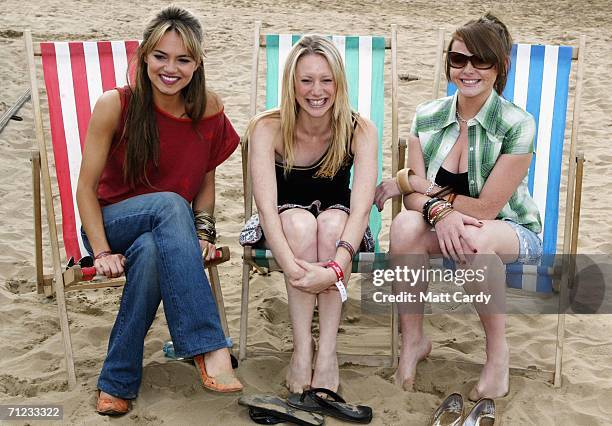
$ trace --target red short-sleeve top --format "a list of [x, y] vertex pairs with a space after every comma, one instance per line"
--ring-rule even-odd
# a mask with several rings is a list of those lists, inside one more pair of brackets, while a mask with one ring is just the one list
[[211, 116], [203, 118], [194, 129], [191, 119], [177, 118], [155, 106], [155, 113], [159, 136], [159, 164], [156, 168], [152, 163], [147, 166], [147, 177], [151, 186], [141, 182], [133, 188], [124, 180], [123, 167], [125, 159], [126, 142], [121, 138], [125, 121], [130, 92], [127, 86], [122, 88], [116, 88], [120, 94], [122, 111], [119, 125], [112, 142], [108, 158], [100, 178], [97, 192], [99, 201], [102, 206], [113, 204], [134, 196], [148, 193], [165, 191], [174, 192], [185, 198], [188, 202], [192, 202], [200, 188], [205, 174], [218, 166], [232, 154], [239, 142], [239, 137], [223, 110]]

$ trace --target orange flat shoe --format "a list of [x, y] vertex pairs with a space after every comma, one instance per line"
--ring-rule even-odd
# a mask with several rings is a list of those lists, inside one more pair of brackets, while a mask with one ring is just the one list
[[122, 399], [117, 397], [101, 396], [101, 392], [98, 389], [98, 395], [97, 399], [96, 410], [100, 415], [119, 416], [123, 415], [129, 412], [131, 408], [129, 400]]
[[204, 354], [198, 355], [193, 358], [198, 372], [204, 388], [217, 392], [226, 393], [242, 391], [243, 386], [231, 371], [222, 373], [214, 377], [208, 375], [206, 369], [204, 358]]

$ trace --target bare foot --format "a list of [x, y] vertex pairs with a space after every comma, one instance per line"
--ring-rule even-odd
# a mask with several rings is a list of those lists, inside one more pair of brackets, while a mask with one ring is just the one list
[[286, 379], [286, 383], [288, 388], [291, 393], [302, 393], [304, 390], [309, 388], [312, 378], [312, 347], [309, 347], [307, 350], [301, 351], [294, 350], [291, 359], [290, 365], [287, 372]]
[[469, 400], [476, 401], [482, 398], [490, 398], [492, 399], [504, 397], [509, 391], [509, 352], [506, 342], [503, 346], [493, 353], [487, 353], [487, 360], [481, 372], [480, 378], [478, 384], [469, 392]]
[[423, 336], [419, 341], [413, 344], [407, 341], [403, 341], [400, 356], [399, 365], [394, 377], [396, 385], [397, 384], [407, 391], [412, 391], [413, 389], [416, 373], [416, 369], [418, 362], [426, 358], [431, 351], [432, 347], [431, 342], [427, 337]]
[[315, 365], [315, 369], [311, 385], [312, 388], [325, 388], [337, 392], [339, 385], [339, 367], [336, 353], [334, 352], [328, 354], [324, 354], [319, 350], [317, 354]]

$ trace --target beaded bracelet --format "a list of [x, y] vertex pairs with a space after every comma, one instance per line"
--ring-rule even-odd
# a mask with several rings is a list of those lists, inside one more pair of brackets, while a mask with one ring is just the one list
[[105, 257], [112, 255], [112, 252], [109, 250], [104, 250], [106, 251], [101, 251], [101, 252], [94, 256], [94, 260], [97, 260], [102, 258]]
[[429, 186], [423, 195], [430, 196], [434, 188], [434, 187], [439, 186], [434, 182], [436, 181], [432, 180]]

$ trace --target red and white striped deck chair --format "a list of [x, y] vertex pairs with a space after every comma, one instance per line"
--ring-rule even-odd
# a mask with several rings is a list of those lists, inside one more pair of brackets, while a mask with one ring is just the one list
[[[80, 232], [81, 223], [75, 196], [84, 143], [90, 116], [96, 102], [103, 92], [126, 84], [128, 67], [138, 48], [139, 41], [44, 42], [33, 44], [30, 31], [26, 30], [24, 34], [28, 59], [38, 149], [32, 152], [37, 283], [38, 291], [50, 297], [55, 293], [57, 300], [65, 354], [69, 385], [75, 385], [76, 379], [64, 292], [70, 290], [119, 286], [124, 284], [124, 278], [110, 279], [95, 277], [95, 269], [72, 265], [71, 259], [79, 260], [88, 254], [83, 245]], [[60, 241], [58, 237], [48, 157], [38, 87], [35, 56], [41, 57], [49, 111], [49, 120], [61, 207], [62, 237], [69, 267], [63, 267], [60, 257]], [[217, 259], [206, 264], [225, 333], [229, 336], [222, 297], [217, 265], [229, 259], [229, 247], [223, 247], [218, 250]], [[45, 277], [43, 272], [40, 178], [42, 175], [54, 273]]]

